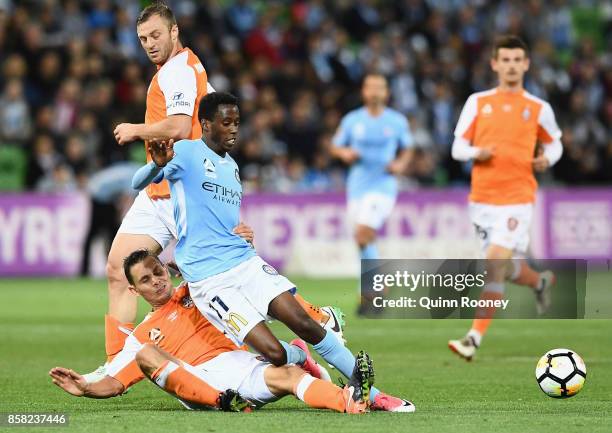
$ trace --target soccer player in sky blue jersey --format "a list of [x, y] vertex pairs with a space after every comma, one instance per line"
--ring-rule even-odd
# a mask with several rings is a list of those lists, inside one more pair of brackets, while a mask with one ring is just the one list
[[[264, 321], [269, 315], [279, 320], [307, 342], [326, 360], [346, 376], [351, 377], [355, 368], [368, 368], [361, 365], [356, 365], [354, 356], [332, 332], [323, 328], [309, 316], [292, 295], [296, 286], [260, 258], [248, 243], [231, 232], [239, 219], [242, 191], [237, 165], [228, 153], [236, 143], [240, 118], [236, 97], [225, 93], [210, 93], [202, 99], [199, 111], [203, 132], [202, 140], [182, 140], [176, 143], [150, 143], [150, 148], [153, 161], [139, 170], [133, 178], [133, 187], [139, 190], [151, 182], [167, 178], [170, 183], [178, 236], [175, 258], [184, 278], [188, 281], [191, 296], [198, 309], [219, 329], [237, 344], [246, 343], [276, 365], [295, 363], [307, 366], [310, 361], [306, 345], [287, 344], [276, 339]], [[362, 398], [371, 400], [374, 408], [398, 412], [414, 412], [414, 406], [408, 401], [387, 395], [373, 387]], [[371, 382], [364, 387], [369, 390]]]
[[375, 243], [377, 232], [383, 225], [393, 209], [398, 192], [397, 176], [406, 174], [412, 155], [412, 138], [406, 117], [401, 113], [386, 106], [389, 95], [386, 77], [379, 74], [369, 74], [363, 79], [362, 96], [364, 106], [350, 112], [344, 116], [333, 139], [332, 155], [350, 166], [347, 183], [347, 196], [349, 220], [354, 229], [354, 237], [360, 251], [361, 259], [375, 259], [380, 258]]

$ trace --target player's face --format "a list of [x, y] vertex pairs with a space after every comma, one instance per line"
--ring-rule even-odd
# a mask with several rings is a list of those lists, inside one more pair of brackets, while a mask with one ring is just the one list
[[522, 83], [523, 77], [529, 66], [529, 60], [526, 55], [525, 51], [521, 48], [500, 48], [497, 52], [497, 57], [491, 60], [491, 68], [497, 73], [500, 84], [508, 84], [513, 85]]
[[160, 65], [164, 64], [170, 57], [178, 41], [178, 27], [175, 25], [170, 28], [168, 22], [158, 15], [153, 15], [146, 21], [137, 26], [137, 31], [138, 37], [142, 46], [150, 60], [155, 64]]
[[206, 125], [202, 126], [209, 131], [209, 137], [222, 151], [227, 152], [231, 151], [235, 145], [237, 140], [239, 124], [240, 124], [240, 115], [238, 107], [235, 105], [220, 105], [213, 121], [205, 121]]
[[167, 303], [172, 296], [173, 290], [171, 279], [167, 270], [158, 260], [153, 257], [147, 257], [141, 262], [133, 266], [130, 271], [134, 282], [134, 290], [139, 294], [150, 304], [154, 307], [160, 307]]
[[388, 88], [386, 79], [381, 76], [373, 75], [365, 78], [362, 88], [362, 97], [365, 105], [383, 105], [387, 102], [388, 96]]

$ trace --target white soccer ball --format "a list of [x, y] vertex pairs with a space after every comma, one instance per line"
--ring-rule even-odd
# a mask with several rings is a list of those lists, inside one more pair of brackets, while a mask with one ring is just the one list
[[539, 386], [542, 391], [549, 396], [555, 398], [567, 398], [575, 395], [583, 388], [586, 378], [586, 367], [582, 358], [576, 353], [569, 349], [560, 348], [551, 350], [541, 357], [536, 366], [535, 375]]

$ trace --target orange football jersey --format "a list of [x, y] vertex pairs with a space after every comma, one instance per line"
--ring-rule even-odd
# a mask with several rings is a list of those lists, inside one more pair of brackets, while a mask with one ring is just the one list
[[153, 343], [173, 356], [192, 365], [198, 365], [211, 359], [225, 352], [244, 349], [238, 347], [201, 314], [191, 299], [186, 282], [177, 288], [168, 303], [151, 313], [138, 325], [127, 339], [124, 347], [111, 362], [107, 369], [107, 374], [118, 380], [127, 388], [145, 377], [135, 361], [136, 355], [145, 343]]
[[[191, 116], [192, 127], [189, 139], [196, 139], [202, 137], [202, 132], [197, 113], [201, 98], [206, 95], [209, 90], [206, 71], [197, 56], [189, 48], [184, 48], [159, 68], [152, 80], [148, 89], [146, 103], [145, 124], [157, 123], [171, 115], [184, 114]], [[148, 195], [153, 199], [170, 197], [170, 189], [167, 181], [164, 180], [158, 184], [151, 183], [147, 188]], [[147, 162], [151, 162], [151, 156], [147, 153]]]
[[532, 166], [537, 141], [547, 144], [561, 137], [561, 132], [557, 124], [550, 104], [524, 91], [515, 93], [504, 92], [496, 88], [491, 90], [472, 94], [468, 99], [463, 109], [455, 131], [455, 136], [468, 140], [476, 147], [495, 147], [493, 158], [483, 162], [474, 161], [472, 172], [470, 201], [480, 203], [499, 205], [530, 203], [534, 201], [537, 185]]

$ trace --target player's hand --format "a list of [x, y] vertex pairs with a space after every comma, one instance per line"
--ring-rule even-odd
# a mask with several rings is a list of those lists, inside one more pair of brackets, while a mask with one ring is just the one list
[[532, 162], [533, 168], [536, 172], [544, 172], [550, 165], [548, 159], [542, 154], [534, 158]]
[[164, 167], [174, 156], [174, 151], [173, 149], [174, 141], [175, 140], [171, 139], [167, 141], [161, 140], [153, 140], [148, 143], [147, 149], [156, 165], [159, 167]]
[[56, 367], [48, 371], [53, 383], [67, 392], [75, 396], [84, 396], [88, 387], [88, 383], [83, 376], [77, 373], [72, 370], [61, 367]]
[[339, 156], [342, 161], [347, 165], [351, 165], [359, 159], [360, 159], [360, 154], [355, 150], [351, 148], [343, 148]]
[[120, 123], [114, 130], [114, 135], [116, 140], [119, 145], [124, 145], [130, 143], [139, 139], [139, 137], [136, 133], [136, 129], [137, 125], [129, 123]]
[[406, 173], [407, 168], [403, 162], [396, 160], [392, 160], [387, 167], [387, 171], [391, 174], [397, 176], [405, 175]]
[[252, 228], [241, 221], [238, 225], [234, 228], [233, 233], [236, 234], [244, 239], [248, 242], [252, 244], [253, 244], [254, 240], [254, 232]]
[[495, 151], [495, 147], [482, 147], [484, 148], [479, 148], [479, 150], [478, 154], [475, 158], [475, 160], [482, 162], [489, 160], [492, 156], [494, 156]]

